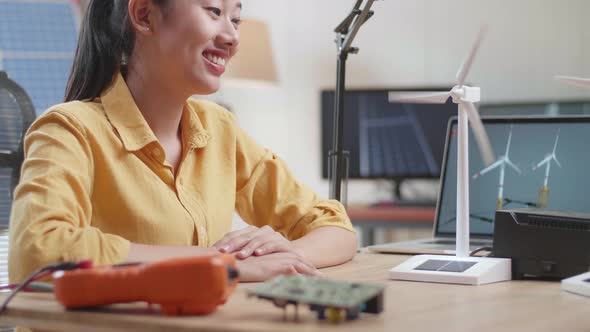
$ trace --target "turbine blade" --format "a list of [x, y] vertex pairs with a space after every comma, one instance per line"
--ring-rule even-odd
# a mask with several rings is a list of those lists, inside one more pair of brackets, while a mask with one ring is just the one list
[[507, 156], [505, 159], [505, 161], [506, 163], [516, 171], [516, 172], [520, 174], [522, 173], [520, 169], [509, 160]]
[[509, 156], [509, 153], [511, 142], [512, 133], [513, 125], [511, 124], [506, 148], [505, 156]]
[[553, 151], [553, 155], [555, 155], [556, 149], [558, 142], [560, 131], [560, 129], [558, 129], [558, 130], [554, 146]]
[[444, 104], [450, 96], [450, 92], [432, 91], [418, 91], [414, 92], [389, 92], [389, 103], [413, 103], [436, 104]]
[[470, 125], [473, 131], [475, 137], [483, 160], [485, 165], [489, 165], [493, 163], [496, 158], [494, 154], [493, 149], [478, 112], [475, 107], [471, 102], [463, 102], [464, 109], [467, 113]]
[[542, 166], [548, 162], [552, 159], [550, 155], [549, 157], [547, 157], [541, 161], [535, 166], [533, 167], [533, 171]]
[[556, 157], [554, 153], [552, 156], [552, 158], [560, 168], [562, 167], [560, 163]]
[[475, 58], [480, 47], [482, 41], [487, 31], [487, 26], [483, 25], [480, 29], [474, 44], [473, 45], [470, 52], [465, 60], [457, 74], [457, 79], [459, 87], [460, 86], [464, 85], [466, 78], [469, 73]]
[[473, 174], [473, 179], [475, 179], [485, 174], [501, 165], [504, 161], [505, 160], [501, 159], [495, 162], [477, 173], [474, 176]]
[[586, 78], [573, 77], [569, 76], [555, 76], [554, 78], [559, 81], [568, 85], [587, 89], [590, 88], [590, 79]]

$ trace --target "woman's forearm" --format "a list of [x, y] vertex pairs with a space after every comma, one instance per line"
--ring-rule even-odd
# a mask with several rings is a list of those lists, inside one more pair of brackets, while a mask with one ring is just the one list
[[178, 257], [212, 255], [219, 252], [212, 248], [208, 248], [193, 246], [169, 246], [147, 245], [131, 243], [127, 260], [131, 262], [139, 261], [144, 262], [155, 261], [169, 258]]
[[331, 226], [327, 226], [318, 228], [301, 238], [293, 241], [293, 245], [317, 268], [332, 266], [344, 263], [353, 258], [357, 249], [357, 241], [356, 234], [343, 228]]

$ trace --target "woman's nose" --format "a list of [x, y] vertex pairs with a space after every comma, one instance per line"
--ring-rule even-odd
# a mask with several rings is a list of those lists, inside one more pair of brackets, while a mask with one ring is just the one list
[[227, 20], [223, 27], [222, 31], [220, 32], [216, 38], [217, 42], [227, 47], [237, 47], [239, 43], [239, 33], [233, 22], [231, 20]]

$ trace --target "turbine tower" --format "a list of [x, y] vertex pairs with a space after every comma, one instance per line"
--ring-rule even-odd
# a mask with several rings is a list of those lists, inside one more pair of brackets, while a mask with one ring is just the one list
[[503, 190], [505, 173], [505, 169], [506, 165], [512, 167], [517, 173], [521, 174], [521, 170], [517, 166], [513, 164], [509, 158], [509, 153], [511, 142], [512, 132], [513, 126], [511, 125], [505, 152], [506, 153], [502, 156], [495, 162], [489, 166], [480, 171], [473, 176], [473, 179], [476, 179], [481, 176], [491, 171], [496, 168], [500, 167], [500, 172], [498, 188], [498, 195], [496, 208], [500, 210], [503, 206]]
[[546, 154], [545, 158], [536, 165], [532, 167], [534, 171], [544, 165], [545, 165], [545, 174], [543, 186], [540, 189], [538, 199], [537, 206], [541, 208], [546, 208], [548, 204], [549, 189], [548, 184], [549, 177], [550, 171], [551, 161], [555, 161], [555, 162], [561, 169], [561, 165], [556, 157], [556, 150], [559, 138], [560, 131], [558, 129], [555, 141], [553, 151], [550, 153]]

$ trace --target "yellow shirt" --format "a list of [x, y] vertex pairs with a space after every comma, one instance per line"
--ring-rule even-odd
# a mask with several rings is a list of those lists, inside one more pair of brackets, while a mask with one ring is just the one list
[[55, 262], [91, 259], [97, 264], [116, 264], [127, 259], [130, 242], [157, 245], [210, 246], [231, 230], [234, 209], [248, 223], [258, 226], [269, 225], [290, 240], [296, 239], [321, 226], [337, 226], [353, 231], [343, 206], [337, 201], [319, 199], [312, 190], [295, 179], [283, 161], [271, 152], [258, 145], [237, 126], [231, 114], [212, 102], [192, 100], [186, 102], [181, 121], [183, 152], [181, 162], [175, 176], [173, 168], [166, 162], [164, 150], [137, 107], [122, 76], [118, 74], [113, 85], [98, 98], [88, 102], [71, 102], [55, 106], [46, 112], [31, 126], [24, 139], [25, 153], [21, 181], [15, 192], [10, 221], [9, 273], [12, 282], [20, 281], [37, 268]]

